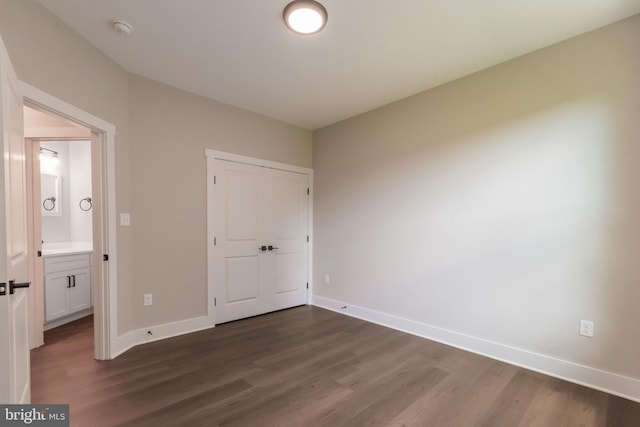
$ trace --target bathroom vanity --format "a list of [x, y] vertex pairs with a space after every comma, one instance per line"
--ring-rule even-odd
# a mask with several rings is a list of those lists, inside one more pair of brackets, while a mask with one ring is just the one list
[[84, 243], [66, 243], [49, 246], [47, 249], [43, 248], [45, 300], [45, 325], [43, 329], [47, 330], [81, 318], [92, 313], [91, 283], [91, 259], [92, 249], [90, 244]]

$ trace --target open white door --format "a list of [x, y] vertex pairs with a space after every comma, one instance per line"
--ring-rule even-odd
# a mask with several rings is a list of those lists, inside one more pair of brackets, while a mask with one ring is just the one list
[[0, 145], [4, 157], [0, 163], [0, 354], [0, 403], [30, 403], [30, 376], [28, 288], [29, 268], [27, 252], [26, 185], [25, 164], [25, 154], [23, 136], [23, 103], [20, 88], [3, 42], [0, 37]]

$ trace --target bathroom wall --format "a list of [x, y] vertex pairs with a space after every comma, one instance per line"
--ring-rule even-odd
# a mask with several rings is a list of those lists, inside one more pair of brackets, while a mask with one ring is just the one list
[[[42, 239], [44, 243], [75, 242], [92, 242], [91, 228], [92, 224], [91, 220], [92, 210], [85, 212], [81, 210], [79, 204], [81, 199], [91, 196], [91, 154], [90, 141], [48, 141], [41, 143], [41, 147], [56, 151], [59, 155], [59, 162], [56, 166], [45, 160], [41, 161], [41, 173], [57, 174], [61, 177], [59, 198], [58, 199], [60, 214], [56, 216], [42, 215]], [[85, 202], [82, 207], [87, 207]]]
[[69, 208], [67, 199], [69, 195], [69, 155], [68, 151], [69, 147], [68, 143], [64, 142], [41, 142], [40, 146], [45, 149], [52, 150], [57, 152], [59, 162], [55, 165], [47, 155], [40, 160], [40, 168], [41, 174], [55, 175], [59, 175], [59, 193], [56, 201], [59, 212], [59, 215], [49, 215], [42, 211], [42, 203], [44, 199], [52, 196], [43, 191], [41, 197], [42, 227], [42, 239], [44, 243], [63, 242], [70, 240], [70, 217], [68, 213]]
[[87, 201], [82, 201], [82, 209], [80, 209], [80, 200], [92, 197], [91, 176], [91, 145], [90, 141], [74, 141], [69, 144], [70, 167], [69, 172], [70, 189], [69, 196], [70, 207], [69, 211], [71, 224], [70, 231], [70, 240], [74, 242], [92, 242], [92, 210]]

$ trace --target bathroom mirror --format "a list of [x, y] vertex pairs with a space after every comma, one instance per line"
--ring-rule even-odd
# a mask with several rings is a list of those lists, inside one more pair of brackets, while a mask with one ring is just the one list
[[61, 177], [56, 175], [41, 173], [41, 212], [43, 216], [61, 216], [60, 201], [60, 185]]

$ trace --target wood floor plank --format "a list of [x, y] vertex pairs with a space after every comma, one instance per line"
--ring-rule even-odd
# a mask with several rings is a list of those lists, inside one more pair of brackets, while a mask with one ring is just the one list
[[[400, 413], [416, 399], [445, 378], [449, 374], [429, 365], [420, 364], [407, 366], [406, 375], [396, 376], [393, 380], [385, 382], [382, 386], [385, 394], [377, 399], [367, 399], [371, 391], [367, 390], [363, 395], [365, 400], [371, 400], [365, 409], [345, 418], [344, 426], [363, 426], [367, 425], [384, 426], [388, 425], [391, 420]], [[349, 411], [351, 405], [344, 405], [344, 410]], [[326, 425], [336, 425], [331, 423]]]
[[311, 306], [305, 306], [221, 325], [211, 329], [135, 347], [113, 361], [93, 361], [91, 317], [45, 332], [45, 346], [32, 351], [32, 402], [37, 403], [70, 403], [72, 426], [296, 426], [357, 426], [362, 425], [451, 427], [481, 426], [494, 427], [636, 427], [640, 426], [640, 404], [377, 325]]
[[161, 407], [162, 408], [153, 412], [147, 413], [123, 423], [123, 425], [148, 426], [156, 427], [157, 426], [182, 425], [184, 418], [198, 413], [208, 406], [240, 392], [248, 389], [252, 386], [244, 380], [238, 380], [215, 387], [203, 392]]
[[564, 426], [579, 425], [606, 425], [606, 416], [607, 412], [606, 401], [600, 398], [600, 393], [594, 390], [583, 388], [575, 388], [571, 384], [563, 382], [546, 381], [536, 395], [521, 422], [522, 425], [534, 427], [544, 427], [550, 425]]
[[517, 372], [518, 368], [505, 364], [495, 363], [484, 358], [477, 357], [455, 358], [456, 364], [448, 363], [450, 375], [421, 396], [390, 422], [389, 426], [424, 425], [447, 426], [464, 426], [482, 419], [512, 377]]
[[488, 416], [479, 424], [484, 427], [511, 427], [519, 425], [534, 397], [547, 379], [543, 375], [524, 370], [519, 370], [515, 374], [503, 389], [496, 401], [494, 405], [490, 410]]

